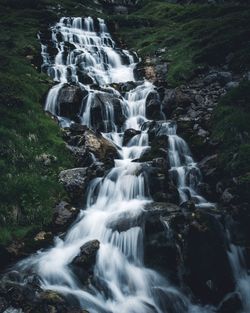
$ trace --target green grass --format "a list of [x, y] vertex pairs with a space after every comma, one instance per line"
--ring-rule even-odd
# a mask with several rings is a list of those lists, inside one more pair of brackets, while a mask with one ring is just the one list
[[[0, 177], [1, 181], [0, 196], [0, 242], [7, 243], [13, 238], [21, 238], [30, 229], [38, 226], [43, 227], [50, 222], [53, 207], [58, 200], [66, 196], [58, 181], [58, 174], [61, 169], [72, 167], [73, 163], [70, 155], [66, 150], [58, 125], [44, 113], [43, 108], [45, 95], [51, 85], [49, 78], [43, 74], [26, 58], [26, 54], [32, 55], [35, 61], [40, 52], [40, 46], [36, 36], [41, 26], [40, 12], [29, 8], [20, 10], [15, 8], [2, 6], [0, 1], [1, 17], [1, 29], [0, 38], [1, 42], [0, 55], [0, 114], [1, 118], [0, 133]], [[56, 161], [47, 166], [37, 159], [43, 153], [56, 157]]]
[[244, 199], [250, 201], [249, 191], [250, 181], [250, 122], [250, 81], [243, 81], [240, 86], [234, 89], [222, 98], [214, 113], [212, 127], [212, 138], [219, 142], [219, 154], [218, 167], [224, 178], [229, 179], [233, 177], [238, 177], [239, 183], [239, 193], [244, 195]]
[[168, 78], [168, 82], [174, 86], [179, 84], [188, 79], [192, 78], [196, 69], [201, 65], [217, 66], [224, 63], [227, 58], [230, 66], [228, 67], [238, 72], [243, 72], [250, 68], [250, 5], [244, 5], [238, 6], [233, 4], [225, 5], [187, 5], [185, 6], [166, 3], [164, 0], [145, 0], [140, 9], [128, 16], [116, 16], [115, 20], [119, 23], [120, 27], [118, 31], [129, 47], [138, 51], [140, 56], [154, 55], [158, 48], [167, 48], [162, 58], [170, 63]]

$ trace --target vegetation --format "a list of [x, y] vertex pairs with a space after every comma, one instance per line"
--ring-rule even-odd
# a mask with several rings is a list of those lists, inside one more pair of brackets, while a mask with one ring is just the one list
[[213, 118], [213, 131], [212, 136], [214, 140], [219, 141], [220, 145], [219, 154], [219, 166], [224, 177], [229, 178], [234, 176], [239, 178], [240, 190], [245, 190], [247, 192], [250, 185], [250, 135], [249, 137], [250, 131], [250, 81], [242, 81], [239, 87], [235, 88], [224, 97], [221, 100], [215, 111]]
[[[0, 79], [0, 113], [1, 117], [0, 136], [0, 174], [1, 178], [0, 199], [0, 241], [5, 243], [14, 237], [20, 238], [33, 227], [45, 225], [50, 221], [52, 209], [58, 199], [64, 196], [64, 192], [58, 182], [57, 176], [61, 168], [66, 168], [72, 166], [72, 161], [70, 156], [67, 152], [57, 124], [49, 117], [44, 114], [43, 109], [44, 97], [51, 83], [47, 76], [41, 73], [35, 65], [39, 60], [38, 56], [40, 49], [37, 35], [40, 25], [40, 13], [32, 8], [17, 10], [5, 6], [2, 1], [0, 7], [1, 13], [1, 33], [0, 64], [1, 68]], [[8, 3], [14, 6], [14, 0]], [[48, 157], [49, 161], [45, 162]]]
[[179, 84], [187, 79], [191, 78], [198, 68], [209, 65], [214, 66], [227, 63], [230, 68], [238, 72], [244, 72], [250, 65], [250, 44], [249, 40], [250, 32], [250, 6], [246, 4], [238, 6], [234, 4], [222, 5], [203, 5], [199, 4], [185, 5], [176, 5], [168, 3], [163, 0], [143, 0], [141, 6], [141, 8], [128, 16], [116, 16], [115, 19], [120, 24], [119, 33], [129, 46], [138, 51], [140, 56], [155, 55], [157, 49], [165, 48], [165, 52], [162, 54], [162, 59], [170, 63], [168, 78], [168, 82], [174, 86]]

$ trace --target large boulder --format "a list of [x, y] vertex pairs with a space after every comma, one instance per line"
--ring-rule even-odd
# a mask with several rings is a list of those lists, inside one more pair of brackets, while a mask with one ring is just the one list
[[61, 116], [69, 118], [73, 120], [77, 120], [78, 116], [79, 115], [82, 102], [83, 99], [86, 94], [79, 86], [65, 84], [59, 91], [57, 98], [58, 115]]

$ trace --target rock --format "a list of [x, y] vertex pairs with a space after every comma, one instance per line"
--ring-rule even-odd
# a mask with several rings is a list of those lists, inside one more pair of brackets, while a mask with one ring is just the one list
[[146, 99], [146, 115], [148, 119], [162, 119], [163, 117], [161, 110], [161, 104], [158, 93], [156, 92], [150, 92]]
[[225, 86], [225, 89], [228, 90], [234, 89], [235, 88], [239, 86], [239, 82], [235, 81], [230, 81], [232, 82], [228, 82]]
[[64, 134], [64, 138], [68, 144], [68, 147], [73, 154], [76, 159], [77, 164], [81, 164], [84, 166], [90, 166], [94, 161], [93, 157], [105, 163], [108, 167], [112, 167], [114, 163], [114, 158], [120, 158], [116, 148], [110, 141], [103, 137], [100, 133], [96, 133], [85, 126], [75, 123], [70, 125], [70, 127]]
[[231, 81], [232, 81], [232, 74], [229, 72], [225, 72], [221, 71], [223, 72], [217, 72], [211, 73], [206, 76], [203, 81], [205, 85], [209, 85], [216, 82], [219, 82], [221, 86], [224, 86]]
[[[126, 117], [123, 111], [121, 100], [118, 96], [113, 93], [104, 92], [98, 91], [100, 92], [96, 92], [92, 95], [91, 102], [90, 114], [91, 118], [91, 124], [93, 128], [99, 131], [103, 131], [108, 132], [113, 130], [115, 123], [119, 128], [125, 123]], [[83, 103], [86, 107], [88, 101], [87, 97]], [[114, 118], [114, 122], [111, 119], [112, 114]], [[85, 109], [83, 105], [83, 112]]]
[[72, 120], [76, 120], [80, 111], [81, 106], [84, 96], [86, 96], [86, 92], [85, 92], [78, 86], [72, 85], [68, 85], [66, 84], [60, 89], [57, 100], [58, 110], [57, 114], [61, 116], [69, 118]]
[[125, 129], [123, 140], [123, 145], [126, 146], [131, 139], [135, 136], [141, 133], [142, 132], [131, 128], [126, 130]]
[[192, 216], [191, 220], [187, 225], [184, 233], [183, 234], [183, 251], [182, 249], [185, 270], [184, 273], [184, 279], [193, 292], [193, 294], [197, 297], [204, 303], [218, 304], [223, 299], [225, 295], [234, 290], [234, 280], [227, 253], [227, 241], [223, 227], [214, 215], [201, 211], [196, 211]]
[[94, 266], [97, 253], [98, 249], [99, 249], [100, 243], [98, 240], [93, 240], [86, 243], [80, 248], [80, 252], [78, 256], [77, 256], [73, 259], [72, 264], [77, 266], [82, 267], [85, 269], [89, 269]]
[[168, 219], [169, 216], [173, 216], [178, 215], [180, 211], [179, 207], [173, 204], [169, 203], [162, 203], [152, 202], [145, 206], [145, 239], [144, 260], [146, 265], [151, 267], [159, 271], [163, 274], [165, 274], [171, 279], [177, 282], [179, 262], [179, 254], [177, 246], [173, 240], [168, 232], [167, 224], [164, 221]]
[[[11, 261], [11, 256], [10, 252], [6, 249], [6, 247], [0, 244], [0, 256], [1, 254], [0, 263], [0, 271], [5, 268], [5, 267], [10, 265]], [[1, 307], [1, 298], [0, 300], [0, 309]], [[1, 313], [1, 308], [0, 311]]]
[[44, 153], [40, 154], [42, 155], [36, 156], [36, 161], [40, 162], [41, 163], [45, 166], [50, 166], [52, 162], [53, 163], [57, 161], [57, 157], [49, 154]]
[[218, 72], [218, 79], [219, 83], [223, 86], [232, 81], [232, 74], [229, 72]]
[[[88, 173], [88, 168], [75, 168], [71, 169], [65, 170], [59, 173], [59, 182], [62, 183], [66, 191], [71, 199], [72, 203], [78, 206], [79, 205], [83, 205], [83, 200], [86, 189], [90, 180], [89, 171]], [[69, 212], [65, 211], [65, 219], [68, 214], [70, 214]]]
[[221, 197], [221, 201], [225, 204], [228, 204], [232, 202], [235, 198], [236, 197], [232, 194], [230, 189], [228, 187], [223, 193]]
[[218, 155], [217, 154], [213, 154], [215, 155], [208, 156], [201, 160], [198, 165], [204, 177], [204, 180], [210, 184], [211, 186], [217, 179], [217, 175], [218, 175], [216, 166], [217, 166]]
[[68, 203], [64, 201], [62, 201], [55, 207], [52, 222], [52, 230], [59, 231], [66, 231], [67, 227], [72, 224], [76, 218], [79, 212], [79, 210], [74, 207], [73, 207]]
[[241, 313], [243, 309], [241, 300], [241, 296], [239, 293], [236, 292], [228, 294], [219, 306], [218, 309], [218, 313]]

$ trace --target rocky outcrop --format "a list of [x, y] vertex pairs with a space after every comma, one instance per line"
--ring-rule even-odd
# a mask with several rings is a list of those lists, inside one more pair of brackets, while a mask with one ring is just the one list
[[109, 141], [100, 134], [93, 131], [84, 126], [74, 123], [70, 127], [64, 131], [64, 138], [68, 145], [67, 146], [73, 155], [78, 166], [90, 166], [94, 161], [96, 159], [104, 163], [106, 167], [111, 167], [113, 164], [115, 158], [119, 158], [119, 155], [115, 146]]

